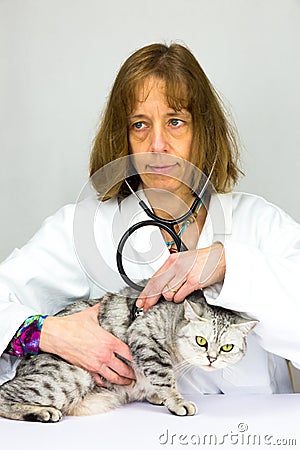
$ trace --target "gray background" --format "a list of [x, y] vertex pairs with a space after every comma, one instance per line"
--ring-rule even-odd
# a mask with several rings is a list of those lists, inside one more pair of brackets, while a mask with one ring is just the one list
[[76, 200], [87, 179], [89, 153], [103, 107], [117, 70], [131, 52], [144, 45], [159, 41], [176, 41], [189, 46], [229, 108], [238, 128], [241, 141], [243, 169], [246, 175], [237, 189], [256, 193], [279, 205], [300, 222], [300, 193], [298, 176], [300, 157], [300, 82], [299, 46], [300, 40], [300, 0], [153, 0], [149, 1], [59, 0], [0, 0], [0, 210], [0, 260], [4, 259], [12, 249], [25, 243], [39, 227], [42, 220], [63, 205]]

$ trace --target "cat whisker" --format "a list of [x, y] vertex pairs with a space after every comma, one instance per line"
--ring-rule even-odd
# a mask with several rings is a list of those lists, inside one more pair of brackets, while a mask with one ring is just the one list
[[179, 364], [174, 367], [174, 372], [176, 376], [181, 375], [179, 376], [184, 376], [192, 367], [192, 365], [188, 362], [190, 361], [185, 361]]
[[[190, 363], [193, 362], [198, 358], [196, 357], [188, 360], [186, 360], [181, 363], [177, 364], [175, 368], [174, 369], [175, 375], [178, 381], [186, 375], [192, 368], [194, 364]], [[192, 387], [194, 391], [200, 394], [204, 393], [200, 390], [199, 386], [196, 386], [188, 377], [184, 380]]]
[[196, 365], [200, 365], [196, 363], [202, 362], [201, 361], [202, 358], [199, 357], [199, 355], [195, 355], [191, 357], [187, 359], [186, 359], [177, 365], [176, 364], [176, 368], [181, 366], [181, 365], [185, 366], [186, 365], [191, 366]]

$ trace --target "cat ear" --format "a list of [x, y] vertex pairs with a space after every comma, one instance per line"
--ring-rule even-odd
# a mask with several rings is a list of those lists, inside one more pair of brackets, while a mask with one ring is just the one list
[[258, 320], [252, 320], [242, 319], [241, 317], [241, 322], [233, 324], [231, 326], [238, 329], [246, 336], [259, 322]]
[[184, 318], [190, 321], [195, 320], [199, 320], [206, 321], [208, 320], [202, 317], [203, 309], [200, 304], [199, 306], [197, 303], [197, 305], [193, 303], [188, 301], [189, 300], [184, 300], [184, 304], [183, 302], [184, 308]]

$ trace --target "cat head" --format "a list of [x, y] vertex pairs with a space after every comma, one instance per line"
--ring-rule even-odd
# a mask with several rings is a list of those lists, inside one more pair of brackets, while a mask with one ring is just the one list
[[184, 318], [182, 327], [178, 334], [178, 349], [183, 359], [206, 370], [220, 369], [236, 363], [242, 359], [246, 351], [246, 336], [254, 327], [259, 321], [244, 318], [234, 312], [218, 307], [208, 305], [203, 297], [196, 303], [185, 299], [183, 306], [184, 310]]

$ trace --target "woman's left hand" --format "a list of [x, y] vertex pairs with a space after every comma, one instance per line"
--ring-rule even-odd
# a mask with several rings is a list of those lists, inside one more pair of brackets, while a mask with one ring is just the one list
[[137, 301], [137, 306], [141, 308], [146, 312], [149, 308], [157, 303], [161, 295], [168, 301], [173, 301], [178, 304], [183, 301], [187, 295], [196, 290], [204, 288], [224, 280], [226, 267], [224, 248], [220, 242], [216, 242], [212, 246], [202, 249], [192, 250], [171, 254], [163, 265], [151, 278], [141, 293]]

